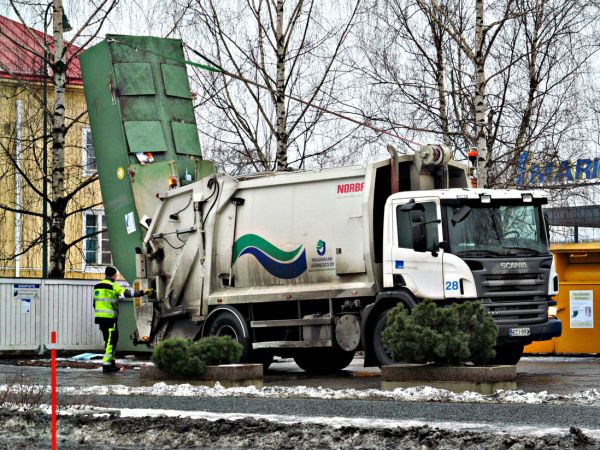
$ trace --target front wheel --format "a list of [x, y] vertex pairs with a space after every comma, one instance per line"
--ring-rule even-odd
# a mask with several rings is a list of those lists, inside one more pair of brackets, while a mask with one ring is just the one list
[[374, 353], [377, 360], [377, 364], [379, 367], [398, 363], [398, 361], [394, 360], [390, 350], [382, 340], [381, 335], [387, 325], [387, 321], [389, 310], [387, 310], [382, 312], [376, 320], [372, 338], [373, 348]]
[[327, 348], [321, 349], [314, 349], [302, 351], [298, 353], [294, 356], [294, 360], [299, 367], [304, 371], [316, 374], [329, 374], [337, 372], [348, 366], [354, 358], [354, 351], [346, 351], [339, 349]]
[[523, 344], [505, 344], [495, 347], [496, 355], [493, 360], [493, 363], [497, 365], [514, 365], [518, 363], [523, 354], [524, 346]]

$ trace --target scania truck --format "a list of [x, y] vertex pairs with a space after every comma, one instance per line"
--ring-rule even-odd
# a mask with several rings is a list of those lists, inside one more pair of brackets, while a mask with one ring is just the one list
[[305, 371], [335, 371], [348, 366], [357, 350], [365, 351], [365, 366], [394, 363], [381, 338], [389, 310], [400, 302], [410, 309], [426, 298], [444, 304], [478, 299], [499, 326], [496, 362], [517, 363], [527, 343], [561, 335], [561, 322], [548, 314], [559, 286], [542, 211], [546, 198], [535, 190], [470, 189], [466, 166], [450, 160], [450, 153], [441, 146], [426, 146], [413, 155], [396, 156], [366, 166], [290, 172], [274, 172], [235, 177], [220, 172], [202, 158], [180, 40], [111, 35], [80, 57], [98, 168], [115, 264], [132, 284], [156, 289], [152, 301], [135, 300], [136, 340], [151, 345], [169, 337], [231, 336], [243, 345], [245, 359], [269, 363], [274, 355], [292, 357]]

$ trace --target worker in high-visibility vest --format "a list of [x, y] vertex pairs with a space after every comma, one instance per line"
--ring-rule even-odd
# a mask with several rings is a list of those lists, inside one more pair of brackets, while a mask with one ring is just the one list
[[94, 295], [95, 323], [98, 324], [103, 335], [105, 350], [105, 354], [103, 358], [103, 373], [119, 372], [120, 368], [116, 366], [114, 356], [118, 339], [118, 329], [117, 324], [119, 312], [118, 303], [120, 298], [125, 298], [139, 297], [143, 295], [153, 296], [153, 289], [147, 288], [142, 290], [136, 291], [124, 288], [116, 283], [117, 271], [114, 267], [107, 266], [105, 270], [105, 279], [94, 286]]

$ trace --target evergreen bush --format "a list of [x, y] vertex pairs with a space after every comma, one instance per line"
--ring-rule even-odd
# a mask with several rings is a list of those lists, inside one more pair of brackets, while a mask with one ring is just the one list
[[454, 365], [469, 361], [482, 364], [492, 359], [495, 354], [493, 348], [496, 342], [497, 330], [492, 318], [485, 311], [479, 302], [467, 302], [439, 308], [434, 301], [428, 299], [423, 301], [409, 312], [401, 303], [389, 311], [386, 328], [382, 334], [382, 339], [395, 360], [416, 363], [426, 363], [431, 362], [442, 365]]
[[152, 360], [157, 368], [171, 375], [190, 378], [199, 377], [204, 374], [207, 365], [217, 365], [227, 363], [239, 362], [242, 352], [242, 346], [230, 337], [216, 337], [210, 336], [197, 341], [180, 338], [170, 338], [159, 343], [155, 348], [152, 355]]
[[469, 301], [456, 306], [458, 311], [461, 330], [465, 332], [469, 335], [469, 341], [470, 361], [477, 365], [482, 365], [492, 360], [496, 354], [494, 348], [496, 344], [497, 334], [497, 328], [492, 317], [484, 309], [480, 302], [474, 301]]
[[206, 365], [215, 365], [236, 363], [240, 361], [243, 350], [241, 345], [229, 336], [215, 337], [217, 336], [208, 336], [192, 344], [191, 352], [206, 363]]

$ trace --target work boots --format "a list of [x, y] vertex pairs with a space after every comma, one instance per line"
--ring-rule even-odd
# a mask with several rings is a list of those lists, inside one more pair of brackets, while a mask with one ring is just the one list
[[116, 366], [114, 363], [110, 365], [103, 365], [102, 369], [103, 373], [113, 373], [118, 372], [120, 371], [120, 367]]

